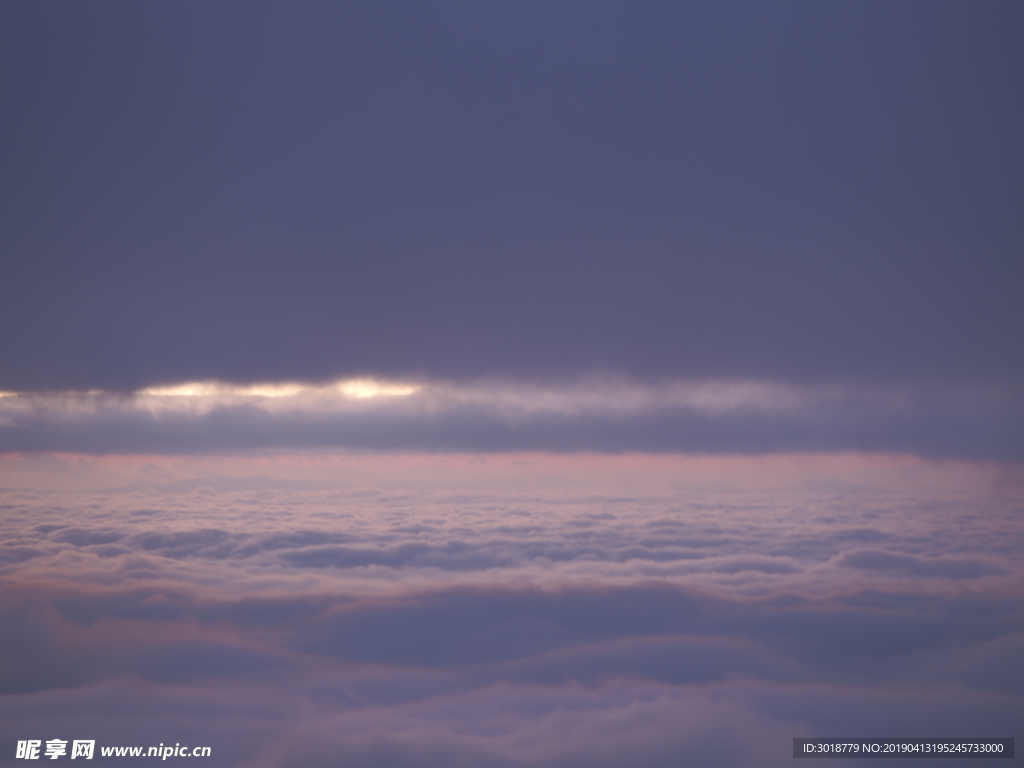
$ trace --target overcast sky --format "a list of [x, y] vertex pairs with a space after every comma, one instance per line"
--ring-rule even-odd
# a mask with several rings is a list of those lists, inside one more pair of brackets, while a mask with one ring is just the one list
[[0, 660], [0, 764], [25, 740], [96, 739], [97, 757], [113, 745], [212, 747], [209, 767], [579, 768], [791, 766], [793, 737], [1019, 738], [1024, 708], [1024, 4], [1013, 2], [492, 2], [229, 2], [217, 0], [0, 0]]
[[588, 2], [451, 3], [5, 2], [0, 10], [0, 254], [0, 390], [123, 389], [190, 380], [323, 381], [346, 376], [554, 379], [601, 373], [648, 381], [664, 378], [769, 380], [793, 383], [921, 381], [1019, 387], [1024, 378], [1022, 277], [1024, 154], [1024, 10], [1018, 2], [604, 3]]

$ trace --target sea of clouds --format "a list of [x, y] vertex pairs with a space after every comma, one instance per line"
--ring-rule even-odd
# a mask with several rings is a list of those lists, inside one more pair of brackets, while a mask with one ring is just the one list
[[515, 454], [501, 456], [281, 454], [179, 458], [12, 454], [0, 459], [0, 762], [13, 760], [17, 739], [96, 739], [98, 745], [210, 745], [210, 764], [258, 766], [456, 766], [789, 765], [793, 737], [1014, 737], [1024, 716], [1024, 505], [1018, 475], [1001, 465], [856, 455], [740, 458]]

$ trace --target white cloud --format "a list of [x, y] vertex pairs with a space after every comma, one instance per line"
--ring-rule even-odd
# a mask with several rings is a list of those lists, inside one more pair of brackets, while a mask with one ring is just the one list
[[0, 668], [0, 740], [84, 732], [104, 745], [176, 741], [211, 746], [222, 764], [302, 768], [340, 759], [347, 765], [561, 766], [678, 765], [680, 757], [723, 766], [788, 765], [793, 736], [910, 735], [1008, 735], [1024, 715], [1020, 694], [1024, 536], [1019, 499], [991, 492], [1000, 467], [881, 456], [791, 456], [787, 457], [326, 455], [307, 452], [226, 457], [0, 456], [0, 654], [15, 662]]

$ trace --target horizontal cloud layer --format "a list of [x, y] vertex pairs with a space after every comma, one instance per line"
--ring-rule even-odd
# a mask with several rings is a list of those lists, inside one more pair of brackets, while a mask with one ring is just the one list
[[237, 386], [214, 382], [198, 382], [150, 388], [131, 393], [6, 393], [0, 400], [0, 451], [44, 450], [107, 453], [143, 452], [186, 453], [260, 447], [340, 447], [375, 450], [482, 451], [546, 450], [563, 451], [658, 451], [747, 453], [857, 450], [1006, 460], [1024, 457], [1024, 407], [1012, 392], [987, 389], [910, 389], [866, 387], [799, 387], [780, 383], [729, 381], [639, 383], [616, 379], [590, 379], [568, 384], [544, 385], [505, 381], [453, 382], [393, 382], [359, 379], [318, 385], [285, 382]]
[[0, 654], [14, 662], [0, 667], [0, 744], [27, 738], [95, 738], [101, 745], [210, 745], [218, 765], [261, 766], [480, 766], [789, 765], [793, 736], [1013, 736], [1024, 716], [1024, 568], [1024, 509], [997, 467], [894, 457], [725, 457], [516, 455], [491, 457], [282, 454], [248, 457], [144, 457], [8, 456], [1, 459]]

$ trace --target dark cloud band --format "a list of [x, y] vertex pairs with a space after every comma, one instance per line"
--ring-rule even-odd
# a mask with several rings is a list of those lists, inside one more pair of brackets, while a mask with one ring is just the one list
[[190, 453], [258, 448], [338, 447], [365, 450], [479, 451], [552, 451], [730, 453], [845, 451], [911, 453], [925, 456], [1007, 460], [1024, 456], [1024, 410], [1016, 397], [1004, 391], [968, 389], [937, 391], [895, 388], [805, 387], [753, 382], [677, 382], [646, 384], [617, 380], [591, 380], [569, 385], [540, 385], [510, 382], [400, 384], [362, 381], [319, 386], [287, 384], [240, 387], [212, 384], [146, 390], [123, 396], [102, 393], [12, 394], [0, 399], [0, 451], [68, 451], [90, 453]]

